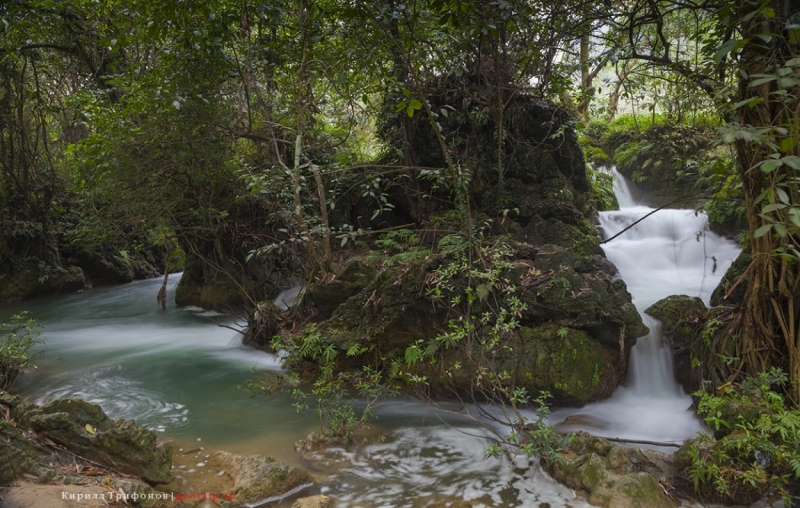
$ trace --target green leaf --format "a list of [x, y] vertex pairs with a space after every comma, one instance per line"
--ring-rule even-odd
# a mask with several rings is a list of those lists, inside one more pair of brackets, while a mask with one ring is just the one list
[[788, 217], [791, 223], [795, 225], [796, 227], [800, 228], [800, 209], [796, 208], [791, 208], [788, 213]]
[[[800, 170], [800, 157], [792, 155], [793, 156], [787, 156], [782, 159], [783, 163], [788, 166], [796, 170]], [[796, 140], [791, 140], [792, 142], [796, 144]]]
[[778, 79], [778, 75], [767, 75], [769, 76], [759, 78], [754, 80], [750, 82], [748, 86], [752, 88]]
[[782, 160], [768, 160], [763, 162], [762, 161], [760, 168], [762, 172], [769, 173], [773, 171], [784, 164]]
[[778, 210], [786, 208], [786, 205], [777, 203], [773, 203], [766, 206], [762, 209], [762, 213], [770, 213], [775, 211]]
[[[785, 138], [780, 141], [779, 146], [780, 151], [784, 153], [788, 152], [797, 144], [797, 140], [793, 138]], [[794, 169], [800, 169], [799, 167]]]
[[753, 236], [755, 237], [753, 238], [759, 238], [765, 235], [771, 231], [773, 225], [772, 224], [768, 224], [757, 229]]

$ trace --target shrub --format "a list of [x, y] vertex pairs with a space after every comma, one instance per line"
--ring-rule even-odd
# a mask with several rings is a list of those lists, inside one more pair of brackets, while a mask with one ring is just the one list
[[773, 489], [782, 496], [786, 506], [793, 506], [792, 497], [798, 495], [800, 488], [800, 410], [788, 408], [782, 395], [771, 388], [785, 385], [788, 381], [787, 375], [777, 368], [735, 385], [729, 385], [718, 394], [695, 393], [700, 396], [699, 411], [708, 426], [723, 436], [715, 442], [711, 436], [703, 435], [688, 448], [692, 461], [688, 473], [697, 491], [724, 500], [740, 502], [747, 500], [754, 501]]
[[41, 330], [35, 319], [30, 318], [27, 312], [12, 316], [10, 322], [0, 324], [0, 390], [6, 390], [12, 386], [19, 376], [24, 368], [33, 366], [31, 362], [37, 356], [42, 353], [42, 350], [36, 351], [35, 346], [44, 342], [40, 339]]

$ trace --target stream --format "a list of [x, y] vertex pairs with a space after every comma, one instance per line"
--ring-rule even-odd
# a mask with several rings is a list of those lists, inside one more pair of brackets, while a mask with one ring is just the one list
[[[206, 447], [240, 453], [261, 453], [307, 468], [321, 483], [301, 495], [321, 492], [338, 498], [341, 506], [402, 507], [450, 506], [454, 501], [466, 501], [477, 507], [589, 506], [570, 490], [553, 482], [532, 460], [485, 459], [486, 430], [448, 416], [416, 399], [399, 397], [380, 407], [374, 432], [385, 436], [347, 449], [329, 449], [315, 465], [300, 462], [292, 445], [318, 427], [315, 415], [298, 413], [287, 396], [252, 399], [236, 387], [252, 376], [251, 368], [280, 370], [276, 356], [242, 346], [241, 335], [212, 321], [233, 326], [233, 319], [191, 307], [179, 308], [171, 302], [163, 312], [155, 303], [162, 280], [158, 278], [0, 307], [0, 321], [26, 309], [42, 324], [49, 348], [38, 361], [38, 371], [21, 377], [13, 391], [40, 404], [57, 398], [78, 397], [99, 405], [113, 418], [131, 419], [173, 441], [176, 457], [184, 447]], [[611, 261], [618, 266], [640, 312], [659, 299], [672, 294], [698, 295], [705, 301], [739, 251], [736, 245], [707, 231], [705, 216], [686, 210], [662, 210], [603, 247]], [[673, 380], [670, 356], [661, 339], [657, 322], [645, 316], [652, 333], [633, 348], [627, 385], [618, 389], [611, 399], [582, 408], [555, 409], [549, 421], [556, 424], [573, 415], [584, 415], [585, 429], [609, 437], [681, 441], [694, 436], [703, 425], [688, 409], [691, 400]], [[634, 204], [621, 179], [617, 192], [623, 210], [601, 213], [601, 226], [608, 238], [652, 209]], [[207, 477], [218, 473], [184, 464], [176, 467], [177, 483], [200, 493]], [[170, 303], [179, 276], [171, 276], [168, 289]], [[274, 506], [291, 506], [290, 500]]]

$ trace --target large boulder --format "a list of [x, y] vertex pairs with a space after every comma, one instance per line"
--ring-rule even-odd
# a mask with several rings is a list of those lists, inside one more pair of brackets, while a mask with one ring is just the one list
[[[525, 242], [512, 242], [497, 284], [477, 284], [471, 312], [477, 316], [495, 313], [494, 304], [512, 292], [522, 307], [519, 313], [519, 329], [505, 334], [502, 346], [491, 352], [454, 347], [442, 352], [439, 368], [427, 373], [434, 389], [443, 390], [448, 387], [465, 392], [469, 390], [488, 353], [491, 357], [492, 369], [518, 373], [518, 386], [524, 386], [531, 394], [548, 389], [559, 404], [580, 404], [608, 397], [625, 378], [628, 354], [636, 339], [649, 333], [632, 303], [625, 284], [607, 272], [607, 263], [598, 262], [599, 255], [592, 253], [597, 241], [582, 233], [568, 243], [586, 244], [579, 252], [552, 243], [535, 247]], [[430, 253], [424, 257], [388, 265], [379, 270], [364, 268], [364, 261], [352, 262], [342, 273], [350, 291], [323, 300], [333, 311], [330, 319], [318, 326], [319, 333], [341, 352], [339, 368], [359, 369], [373, 357], [402, 359], [411, 345], [429, 342], [449, 329], [458, 312], [445, 299], [437, 295], [437, 275], [459, 260], [459, 255]], [[457, 293], [475, 282], [459, 271], [441, 283]], [[476, 334], [485, 338], [472, 343], [479, 350], [489, 341], [491, 318]], [[333, 295], [337, 286], [330, 282], [312, 291], [313, 303], [318, 304], [317, 294]], [[343, 353], [355, 347], [373, 351], [370, 355], [348, 356]], [[358, 282], [352, 282], [348, 273], [363, 273]]]
[[[112, 421], [99, 406], [75, 399], [58, 400], [44, 406], [39, 406], [23, 403], [18, 398], [5, 396], [0, 402], [8, 408], [19, 428], [34, 432], [39, 436], [50, 440], [83, 457], [95, 461], [120, 472], [137, 476], [151, 484], [169, 483], [172, 479], [171, 468], [171, 445], [157, 443], [156, 433], [138, 426], [132, 421], [120, 419]], [[18, 464], [9, 467], [8, 476], [36, 469], [38, 448], [26, 446], [18, 442], [14, 447], [27, 459], [20, 459]], [[12, 429], [3, 426], [3, 432], [9, 435], [14, 434]]]

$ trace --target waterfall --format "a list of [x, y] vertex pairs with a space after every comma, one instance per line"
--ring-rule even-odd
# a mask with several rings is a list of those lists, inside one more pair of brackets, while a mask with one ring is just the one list
[[643, 313], [647, 308], [664, 297], [681, 294], [700, 297], [708, 306], [711, 293], [739, 252], [739, 246], [707, 229], [707, 215], [692, 210], [662, 209], [630, 227], [655, 209], [637, 204], [627, 181], [613, 168], [615, 194], [622, 209], [600, 213], [600, 225], [606, 238], [610, 238], [628, 228], [625, 232], [602, 246], [608, 259], [617, 266], [620, 278], [626, 282], [635, 304], [651, 333], [639, 339], [631, 352], [627, 382], [610, 399], [578, 409], [562, 409], [554, 411], [550, 420], [566, 430], [587, 430], [597, 435], [655, 441], [681, 441], [692, 438], [703, 426], [690, 409], [691, 398], [674, 379], [671, 350], [662, 337], [661, 322]]

